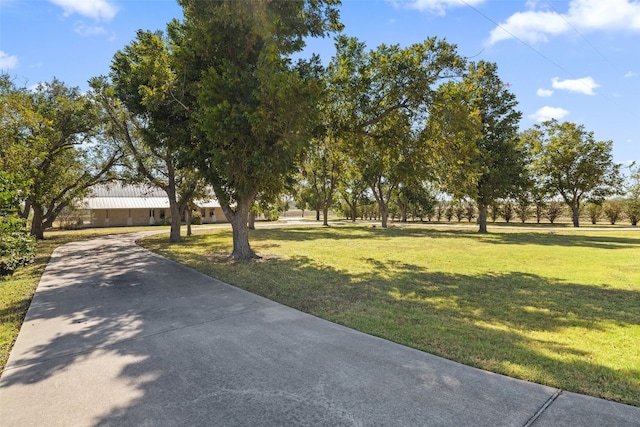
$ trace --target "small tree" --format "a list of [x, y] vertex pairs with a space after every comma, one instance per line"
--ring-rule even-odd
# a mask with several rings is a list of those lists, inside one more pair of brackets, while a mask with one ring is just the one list
[[563, 207], [562, 203], [561, 203], [557, 201], [550, 201], [547, 206], [546, 215], [552, 225], [555, 221], [561, 214], [562, 216]]
[[438, 222], [440, 222], [445, 213], [447, 207], [446, 202], [442, 200], [438, 200], [435, 210], [435, 215], [437, 223]]
[[444, 215], [448, 222], [452, 222], [451, 221], [454, 216], [454, 207], [452, 203], [449, 203], [446, 208], [445, 211]]
[[603, 212], [603, 208], [602, 203], [594, 202], [588, 202], [585, 209], [590, 220], [593, 225], [597, 224], [597, 222], [601, 217]]
[[566, 122], [562, 123], [552, 120], [536, 126], [523, 134], [523, 140], [532, 154], [534, 175], [541, 181], [543, 186], [552, 197], [560, 196], [570, 209], [574, 228], [579, 226], [579, 214], [583, 200], [603, 198], [618, 193], [622, 186], [622, 176], [620, 172], [620, 165], [613, 162], [612, 151], [612, 141], [596, 141], [592, 132], [586, 131], [582, 125]]
[[464, 204], [465, 214], [465, 218], [470, 222], [475, 218], [476, 214], [476, 206], [472, 201], [468, 201]]
[[640, 218], [640, 167], [636, 167], [634, 162], [630, 167], [630, 181], [627, 187], [627, 197], [625, 209], [625, 212], [629, 220], [633, 226], [636, 226], [638, 221]]
[[625, 200], [625, 207], [624, 212], [626, 215], [632, 226], [636, 226], [640, 217], [640, 202], [636, 199], [630, 199]]
[[516, 201], [515, 210], [517, 216], [521, 221], [524, 224], [529, 217], [531, 212], [529, 195], [525, 193], [518, 196]]
[[622, 200], [618, 199], [607, 200], [604, 204], [603, 209], [605, 215], [609, 221], [611, 225], [615, 225], [617, 221], [621, 220], [624, 209], [624, 204]]
[[459, 201], [457, 201], [454, 206], [454, 214], [457, 219], [458, 222], [461, 222], [465, 215], [465, 208], [463, 204]]
[[489, 210], [490, 212], [490, 216], [493, 223], [495, 223], [500, 216], [502, 212], [500, 205], [496, 202], [493, 202], [490, 206]]
[[506, 200], [503, 204], [503, 216], [506, 222], [509, 223], [514, 216], [515, 208], [514, 203], [510, 200]]

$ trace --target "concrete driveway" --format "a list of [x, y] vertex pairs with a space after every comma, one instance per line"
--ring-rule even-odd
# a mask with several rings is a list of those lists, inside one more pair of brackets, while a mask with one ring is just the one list
[[332, 324], [225, 284], [146, 251], [133, 243], [140, 234], [129, 234], [72, 243], [56, 249], [40, 283], [0, 383], [0, 425], [5, 426], [250, 426], [315, 425], [338, 426], [640, 426], [640, 409], [488, 373]]

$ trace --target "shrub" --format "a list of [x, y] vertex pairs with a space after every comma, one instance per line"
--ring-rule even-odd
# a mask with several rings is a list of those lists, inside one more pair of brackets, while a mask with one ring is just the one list
[[18, 211], [20, 188], [19, 183], [14, 176], [0, 171], [0, 276], [12, 274], [19, 267], [28, 264], [34, 260], [36, 247], [34, 238], [27, 233], [26, 221], [18, 217], [17, 211]]
[[506, 222], [508, 223], [513, 219], [514, 213], [514, 204], [510, 201], [505, 201], [503, 205], [503, 216]]
[[615, 225], [617, 221], [621, 219], [623, 214], [624, 206], [622, 201], [617, 199], [613, 199], [605, 202], [603, 208], [604, 214], [608, 219], [611, 225]]
[[589, 217], [591, 221], [591, 223], [595, 225], [602, 215], [603, 209], [602, 204], [593, 202], [591, 202], [586, 205], [586, 210]]
[[563, 210], [563, 204], [557, 201], [551, 201], [547, 206], [547, 208], [546, 215], [552, 225], [555, 221], [560, 215], [561, 217]]
[[10, 275], [19, 267], [29, 264], [34, 260], [36, 247], [34, 238], [28, 234], [26, 227], [26, 222], [16, 217], [9, 217], [7, 218], [0, 218], [0, 276]]

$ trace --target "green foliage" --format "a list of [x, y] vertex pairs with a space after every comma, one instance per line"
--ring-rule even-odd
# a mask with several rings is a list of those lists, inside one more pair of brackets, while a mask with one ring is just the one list
[[623, 200], [619, 199], [611, 199], [605, 201], [603, 205], [603, 210], [604, 214], [609, 221], [611, 225], [615, 225], [622, 217], [625, 209], [625, 204]]
[[603, 207], [601, 202], [588, 202], [585, 208], [588, 216], [591, 222], [591, 224], [595, 225], [601, 217], [603, 212]]
[[515, 211], [517, 216], [524, 224], [531, 214], [531, 208], [530, 204], [529, 195], [525, 192], [518, 195], [515, 202]]
[[40, 239], [44, 238], [44, 230], [52, 225], [57, 216], [63, 209], [84, 196], [90, 186], [110, 179], [112, 168], [120, 158], [120, 149], [105, 126], [106, 120], [103, 111], [90, 94], [83, 94], [79, 88], [70, 88], [54, 78], [51, 82], [40, 84], [32, 90], [17, 87], [6, 82], [0, 87], [2, 100], [2, 123], [7, 125], [0, 134], [2, 141], [0, 164], [5, 171], [22, 174], [30, 185], [24, 196], [22, 217], [27, 218], [32, 211], [31, 233]]
[[633, 163], [630, 167], [630, 173], [629, 182], [627, 186], [627, 197], [625, 209], [625, 212], [631, 224], [635, 226], [640, 219], [640, 167]]
[[535, 178], [551, 197], [559, 195], [571, 209], [574, 227], [579, 227], [579, 210], [583, 200], [600, 200], [621, 190], [622, 178], [619, 165], [614, 163], [611, 155], [612, 141], [596, 141], [592, 132], [587, 132], [583, 126], [568, 122], [560, 123], [553, 120], [535, 126], [522, 135], [523, 141], [532, 155], [532, 167]]
[[0, 171], [0, 276], [12, 274], [17, 268], [23, 266], [32, 262], [35, 257], [36, 248], [34, 239], [29, 234], [26, 225], [26, 221], [18, 217], [18, 210], [21, 199], [21, 191], [24, 191], [25, 184], [18, 178], [4, 171]]
[[517, 105], [516, 98], [499, 78], [495, 64], [482, 61], [469, 65], [463, 80], [458, 82], [449, 82], [441, 86], [436, 95], [436, 101], [431, 107], [428, 126], [424, 134], [432, 148], [434, 164], [441, 182], [448, 191], [460, 197], [469, 197], [477, 202], [479, 213], [478, 221], [481, 232], [486, 232], [487, 209], [495, 200], [514, 195], [524, 184], [525, 158], [517, 138], [518, 124], [522, 114], [515, 109]]
[[513, 202], [509, 199], [508, 199], [503, 202], [502, 207], [502, 215], [506, 222], [509, 223], [514, 218], [516, 207]]
[[546, 206], [546, 210], [545, 214], [551, 224], [554, 224], [557, 218], [559, 218], [563, 213], [563, 206], [560, 202], [556, 201], [550, 201]]
[[418, 127], [423, 126], [428, 108], [433, 101], [435, 87], [439, 80], [461, 74], [464, 60], [457, 54], [455, 46], [434, 38], [404, 48], [397, 45], [381, 45], [370, 51], [366, 51], [365, 44], [354, 38], [342, 36], [336, 40], [336, 54], [329, 65], [328, 73], [329, 89], [328, 97], [330, 126], [340, 131], [346, 143], [345, 149], [370, 189], [380, 209], [383, 227], [387, 226], [390, 203], [396, 198], [399, 187], [426, 180], [432, 175], [428, 163], [429, 154], [424, 139], [419, 137]]
[[289, 175], [295, 171], [297, 163], [314, 133], [318, 119], [318, 106], [324, 94], [322, 78], [323, 69], [317, 57], [292, 63], [291, 56], [304, 49], [306, 37], [319, 37], [341, 28], [336, 0], [269, 2], [258, 0], [236, 1], [221, 1], [179, 0], [184, 12], [184, 21], [174, 21], [168, 28], [174, 74], [184, 79], [174, 92], [184, 93], [182, 104], [188, 112], [191, 135], [184, 161], [196, 169], [212, 188], [234, 230], [234, 259], [248, 259], [256, 256], [249, 246], [247, 225], [250, 208], [257, 195], [274, 196], [280, 194]]

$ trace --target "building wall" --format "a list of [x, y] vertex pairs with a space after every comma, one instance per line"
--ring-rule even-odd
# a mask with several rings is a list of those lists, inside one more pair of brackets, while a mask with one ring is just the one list
[[[95, 227], [124, 226], [159, 225], [162, 224], [169, 224], [171, 219], [169, 209], [148, 209], [109, 209], [91, 210], [91, 225]], [[227, 222], [223, 212], [221, 208], [204, 208], [200, 210], [203, 223]]]
[[200, 211], [202, 222], [203, 224], [221, 222], [228, 222], [221, 207], [217, 207], [215, 208], [201, 208]]

